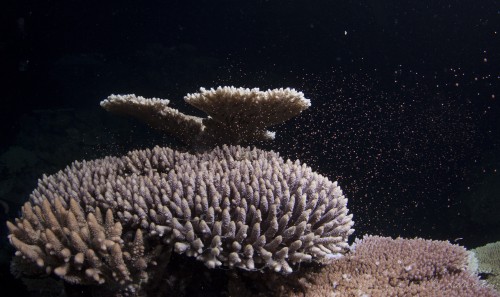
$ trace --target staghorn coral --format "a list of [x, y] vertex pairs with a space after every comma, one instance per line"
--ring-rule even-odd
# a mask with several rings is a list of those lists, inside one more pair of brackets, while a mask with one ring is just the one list
[[[122, 286], [130, 283], [134, 285], [138, 282], [129, 279], [131, 266], [127, 263], [124, 250], [131, 241], [134, 248], [141, 233], [145, 233], [144, 246], [154, 247], [160, 244], [202, 261], [209, 268], [220, 266], [237, 267], [248, 270], [267, 268], [283, 272], [291, 272], [293, 264], [312, 261], [321, 262], [340, 257], [347, 247], [347, 238], [353, 231], [352, 215], [348, 215], [347, 200], [338, 186], [300, 162], [284, 161], [277, 153], [234, 146], [225, 146], [205, 153], [190, 154], [159, 147], [129, 153], [121, 158], [113, 157], [90, 161], [76, 162], [54, 175], [42, 177], [23, 209], [22, 217], [9, 224], [11, 242], [23, 260], [72, 282], [83, 283], [89, 281], [115, 283]], [[154, 249], [149, 248], [145, 253], [139, 253], [139, 259], [153, 259], [156, 254], [149, 255]], [[125, 235], [136, 231], [135, 239], [120, 236], [122, 229]], [[101, 208], [106, 210], [105, 219], [101, 218]], [[94, 263], [96, 253], [103, 261]], [[141, 273], [147, 268], [139, 265]], [[140, 261], [132, 257], [133, 264]]]
[[302, 93], [290, 88], [261, 91], [257, 88], [251, 89], [228, 87], [220, 87], [208, 90], [200, 87], [200, 92], [186, 95], [184, 99], [189, 104], [205, 112], [210, 117], [202, 118], [186, 115], [173, 108], [168, 107], [169, 101], [156, 98], [149, 99], [131, 94], [127, 95], [112, 95], [101, 102], [101, 106], [108, 111], [120, 114], [134, 116], [156, 128], [164, 131], [191, 146], [206, 146], [210, 147], [222, 144], [239, 144], [257, 141], [274, 139], [274, 133], [266, 130], [267, 127], [281, 123], [299, 114], [310, 106], [310, 100], [306, 99]]
[[[354, 244], [351, 251], [341, 259], [329, 265], [318, 267], [307, 267], [285, 278], [279, 275], [269, 273], [259, 280], [266, 285], [257, 296], [301, 296], [312, 297], [335, 296], [344, 297], [353, 296], [500, 296], [500, 295], [467, 269], [468, 253], [465, 248], [442, 241], [423, 240], [419, 238], [413, 239], [391, 238], [375, 236], [366, 236], [361, 240], [357, 240]], [[232, 280], [229, 286], [232, 290], [229, 296], [240, 296], [242, 291], [247, 291], [245, 282], [237, 278]], [[259, 282], [253, 275], [253, 282]]]
[[45, 198], [40, 205], [25, 204], [22, 209], [23, 216], [15, 220], [15, 224], [7, 221], [10, 232], [9, 239], [11, 243], [17, 250], [13, 265], [13, 272], [19, 276], [23, 274], [49, 274], [53, 273], [69, 283], [80, 284], [101, 284], [106, 283], [106, 291], [129, 295], [142, 295], [141, 283], [147, 283], [151, 268], [158, 264], [153, 260], [161, 252], [162, 246], [158, 245], [153, 249], [145, 246], [142, 232], [139, 228], [134, 232], [130, 231], [126, 234], [122, 234], [122, 227], [119, 221], [115, 221], [112, 211], [108, 209], [103, 217], [100, 207], [95, 208], [95, 212], [85, 214], [78, 202], [70, 198], [68, 202], [56, 196], [52, 202]]

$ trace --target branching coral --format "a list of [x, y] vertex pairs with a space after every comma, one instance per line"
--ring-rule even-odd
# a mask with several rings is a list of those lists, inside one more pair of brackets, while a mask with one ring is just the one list
[[[347, 200], [338, 186], [299, 162], [284, 161], [278, 154], [255, 149], [225, 146], [204, 153], [194, 154], [182, 153], [166, 148], [157, 147], [151, 150], [133, 151], [121, 158], [109, 157], [99, 160], [78, 162], [51, 176], [44, 176], [24, 207], [22, 217], [9, 224], [11, 242], [18, 251], [17, 256], [69, 281], [78, 283], [109, 282], [124, 285], [131, 282], [130, 268], [134, 267], [142, 273], [147, 267], [143, 265], [156, 256], [156, 249], [151, 249], [144, 255], [144, 247], [166, 246], [204, 262], [207, 267], [225, 266], [253, 270], [267, 267], [276, 271], [291, 272], [293, 264], [312, 261], [320, 262], [339, 257], [347, 247], [347, 238], [352, 232], [353, 223], [346, 207]], [[136, 243], [143, 233], [148, 234], [145, 245]], [[124, 238], [121, 234], [122, 230], [127, 234], [137, 234]], [[127, 244], [134, 250], [126, 254]], [[102, 209], [106, 210], [105, 218], [100, 214]], [[141, 254], [133, 254], [140, 246]]]
[[126, 234], [122, 234], [122, 224], [114, 219], [113, 213], [109, 208], [103, 216], [100, 208], [95, 208], [95, 212], [85, 214], [78, 202], [70, 197], [69, 202], [57, 197], [52, 202], [45, 198], [40, 205], [33, 205], [28, 202], [22, 208], [23, 216], [16, 220], [15, 224], [7, 222], [11, 234], [9, 238], [11, 243], [17, 250], [13, 268], [17, 275], [43, 273], [49, 274], [53, 273], [69, 283], [82, 284], [106, 284], [106, 291], [112, 292], [117, 291], [123, 294], [132, 295], [142, 295], [140, 284], [148, 281], [149, 273], [157, 264], [154, 260], [164, 248], [160, 244], [153, 247], [145, 245], [142, 232], [139, 228], [134, 232], [130, 229]]

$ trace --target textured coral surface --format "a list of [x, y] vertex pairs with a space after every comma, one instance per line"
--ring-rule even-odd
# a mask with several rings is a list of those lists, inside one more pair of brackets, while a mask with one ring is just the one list
[[205, 153], [195, 154], [183, 153], [166, 148], [156, 147], [151, 150], [133, 151], [122, 157], [107, 157], [99, 160], [76, 162], [56, 174], [42, 178], [23, 209], [23, 216], [9, 225], [11, 232], [10, 239], [25, 268], [28, 263], [76, 283], [115, 281], [117, 285], [141, 281], [129, 279], [129, 268], [134, 267], [143, 274], [149, 271], [144, 259], [152, 259], [157, 256], [158, 246], [164, 246], [202, 261], [209, 269], [217, 266], [238, 267], [248, 270], [270, 268], [275, 271], [291, 272], [294, 264], [313, 261], [321, 262], [340, 257], [347, 247], [347, 238], [352, 232], [353, 223], [347, 209], [347, 201], [337, 184], [318, 174], [299, 162], [285, 161], [275, 153], [257, 149], [224, 146]]

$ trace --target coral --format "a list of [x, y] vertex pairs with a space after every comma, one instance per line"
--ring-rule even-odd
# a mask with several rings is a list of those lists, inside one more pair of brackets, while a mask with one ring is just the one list
[[[291, 89], [260, 90], [229, 87], [220, 87], [185, 96], [185, 101], [209, 115], [205, 119], [187, 115], [167, 106], [168, 100], [145, 98], [133, 95], [112, 95], [100, 103], [108, 111], [135, 116], [151, 125], [175, 136], [193, 148], [212, 148], [194, 153], [188, 153], [160, 147], [132, 151], [123, 156], [77, 162], [50, 176], [43, 176], [23, 207], [21, 217], [7, 223], [10, 243], [17, 250], [11, 267], [14, 275], [55, 275], [67, 283], [91, 285], [96, 296], [146, 296], [166, 294], [172, 296], [188, 294], [188, 286], [197, 280], [192, 268], [202, 276], [216, 267], [237, 268], [228, 270], [229, 281], [227, 287], [231, 296], [498, 296], [497, 292], [481, 281], [468, 265], [472, 255], [463, 248], [446, 242], [417, 239], [394, 239], [367, 235], [349, 247], [346, 240], [353, 232], [352, 215], [348, 214], [347, 201], [339, 186], [298, 161], [283, 160], [277, 153], [248, 147], [220, 145], [245, 143], [272, 139], [275, 135], [265, 129], [297, 115], [311, 104], [301, 93]], [[195, 259], [190, 264], [171, 267], [169, 261], [187, 263], [186, 256]], [[479, 262], [492, 258], [492, 254], [487, 254]]]
[[[353, 231], [352, 215], [348, 215], [347, 200], [338, 186], [300, 162], [284, 161], [277, 153], [234, 146], [226, 146], [203, 153], [191, 154], [158, 147], [151, 150], [133, 151], [121, 158], [111, 157], [91, 161], [75, 162], [56, 174], [43, 177], [23, 208], [22, 217], [9, 224], [10, 240], [23, 264], [21, 270], [30, 271], [24, 264], [30, 263], [73, 283], [106, 282], [126, 287], [128, 292], [134, 291], [136, 283], [145, 282], [130, 277], [144, 275], [146, 259], [154, 259], [156, 246], [172, 247], [175, 252], [195, 257], [210, 268], [222, 265], [250, 270], [270, 268], [276, 271], [291, 272], [294, 264], [312, 261], [321, 262], [340, 257], [347, 247], [347, 238]], [[151, 248], [136, 255], [127, 249], [143, 246]], [[146, 234], [144, 245], [136, 242]], [[132, 266], [140, 271], [131, 274]], [[107, 211], [103, 219], [100, 209]]]
[[[331, 296], [433, 296], [500, 296], [500, 295], [467, 269], [468, 253], [464, 248], [445, 241], [436, 241], [420, 239], [394, 239], [376, 236], [366, 236], [361, 240], [357, 240], [354, 244], [351, 251], [342, 258], [329, 265], [318, 267], [305, 267], [296, 273], [285, 277], [276, 274], [268, 273], [260, 277], [252, 276], [253, 283], [261, 283], [260, 292], [257, 296], [306, 296], [310, 297]], [[240, 278], [234, 278], [229, 285], [230, 289], [230, 296], [239, 296], [250, 290]]]
[[155, 128], [165, 132], [192, 146], [196, 140], [196, 136], [200, 134], [204, 129], [201, 118], [186, 115], [173, 108], [168, 107], [169, 100], [156, 98], [146, 98], [132, 94], [126, 95], [111, 95], [99, 104], [106, 110], [117, 114], [133, 116]]
[[486, 281], [495, 287], [497, 291], [500, 291], [500, 242], [493, 242], [485, 245], [471, 250], [476, 258], [477, 262], [477, 273], [485, 274], [486, 278]]
[[208, 90], [201, 88], [199, 93], [188, 94], [184, 99], [187, 103], [205, 112], [210, 117], [202, 118], [187, 115], [167, 106], [169, 101], [156, 98], [149, 99], [131, 94], [127, 95], [112, 95], [101, 102], [101, 106], [107, 110], [115, 113], [134, 116], [156, 128], [174, 136], [188, 145], [210, 147], [223, 144], [241, 144], [274, 139], [274, 133], [266, 130], [267, 127], [281, 123], [299, 114], [310, 106], [310, 100], [304, 98], [304, 94], [293, 89], [285, 88], [261, 91], [257, 88], [249, 89], [230, 87], [221, 87]]
[[13, 272], [19, 276], [27, 274], [53, 273], [69, 283], [80, 284], [106, 284], [106, 291], [112, 292], [116, 291], [126, 295], [141, 295], [141, 283], [147, 282], [149, 277], [148, 273], [157, 263], [153, 260], [163, 248], [159, 244], [152, 249], [145, 246], [142, 231], [138, 228], [134, 234], [131, 230], [126, 234], [122, 234], [122, 227], [119, 221], [115, 221], [112, 211], [108, 209], [103, 217], [100, 208], [95, 208], [95, 212], [85, 214], [80, 205], [73, 199], [69, 199], [69, 203], [56, 196], [53, 201], [43, 200], [41, 205], [33, 205], [28, 202], [22, 207], [23, 217], [16, 219], [15, 224], [6, 222], [10, 232], [9, 239], [11, 243], [17, 250], [15, 259], [12, 266]]

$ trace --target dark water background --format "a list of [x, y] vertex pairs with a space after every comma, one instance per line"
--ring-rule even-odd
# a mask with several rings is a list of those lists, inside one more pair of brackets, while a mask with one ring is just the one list
[[[441, 239], [459, 243], [471, 248], [500, 240], [500, 109], [498, 88], [500, 63], [500, 17], [498, 1], [173, 1], [9, 1], [0, 4], [1, 138], [0, 148], [1, 254], [1, 280], [12, 281], [7, 266], [12, 252], [6, 239], [5, 218], [13, 219], [43, 173], [52, 174], [74, 160], [95, 158], [159, 144], [175, 146], [175, 142], [133, 120], [107, 114], [99, 108], [99, 102], [110, 94], [133, 93], [147, 97], [169, 98], [172, 106], [186, 112], [200, 114], [183, 103], [182, 96], [206, 88], [228, 85], [267, 88], [292, 87], [304, 92], [313, 106], [297, 118], [275, 128], [278, 138], [265, 148], [279, 151], [284, 157], [302, 160], [322, 174], [339, 181], [349, 199], [349, 208], [354, 215], [357, 238], [367, 234]], [[18, 281], [11, 283], [19, 289], [17, 296], [24, 294]]]

